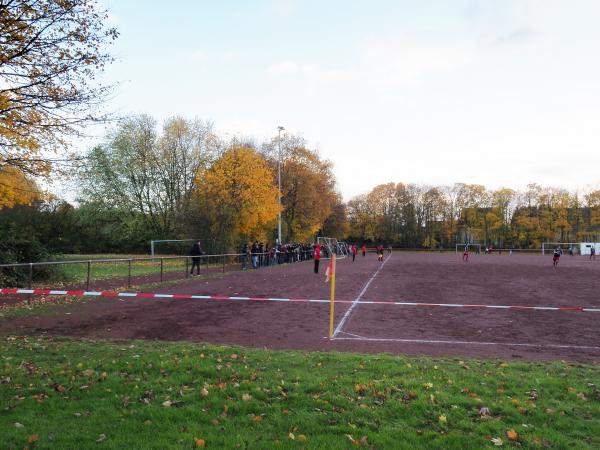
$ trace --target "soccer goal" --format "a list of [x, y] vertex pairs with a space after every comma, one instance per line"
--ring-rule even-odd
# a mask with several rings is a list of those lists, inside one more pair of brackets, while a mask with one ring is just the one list
[[348, 254], [346, 247], [343, 243], [340, 243], [337, 239], [328, 237], [323, 237], [319, 236], [317, 239], [317, 243], [321, 245], [322, 250], [321, 257], [323, 259], [330, 259], [332, 254], [336, 254], [337, 259], [345, 258]]
[[159, 248], [162, 252], [170, 254], [185, 254], [190, 249], [187, 248], [185, 243], [196, 242], [200, 239], [181, 239], [177, 240], [150, 240], [151, 246], [150, 250], [151, 256], [155, 256], [155, 254]]
[[557, 242], [553, 243], [542, 243], [542, 256], [549, 253], [551, 254], [557, 247], [561, 248], [563, 252], [571, 254], [576, 255], [580, 254], [581, 243], [565, 242]]
[[467, 244], [456, 244], [455, 251], [457, 252], [455, 253], [464, 252], [465, 248], [467, 248], [470, 252], [474, 250], [477, 254], [481, 254], [481, 244], [476, 244], [471, 243]]

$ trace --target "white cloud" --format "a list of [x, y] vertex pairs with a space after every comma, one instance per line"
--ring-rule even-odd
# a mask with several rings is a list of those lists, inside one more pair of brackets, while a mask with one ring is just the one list
[[207, 53], [201, 50], [196, 50], [192, 52], [190, 56], [190, 60], [193, 62], [204, 62], [208, 59]]
[[415, 34], [401, 34], [368, 39], [358, 47], [358, 66], [363, 78], [370, 83], [381, 85], [411, 85], [417, 83], [421, 77], [429, 73], [446, 71], [468, 62], [477, 56], [478, 46], [474, 41], [465, 39], [457, 39]]
[[289, 17], [294, 15], [297, 9], [297, 0], [273, 0], [271, 5], [271, 9], [278, 15], [284, 17]]
[[328, 67], [322, 64], [310, 63], [301, 63], [289, 60], [270, 65], [266, 70], [267, 76], [274, 79], [294, 79], [305, 82], [309, 90], [313, 90], [320, 85], [337, 82], [351, 81], [365, 83], [386, 88], [392, 86], [407, 86], [414, 85], [426, 74], [445, 71], [466, 63], [477, 56], [480, 46], [472, 40], [462, 39], [454, 39], [415, 34], [381, 36], [364, 40], [356, 47], [353, 59], [345, 65]]

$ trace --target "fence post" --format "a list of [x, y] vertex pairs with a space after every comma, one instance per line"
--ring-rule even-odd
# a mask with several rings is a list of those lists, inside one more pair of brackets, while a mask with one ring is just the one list
[[87, 265], [87, 277], [86, 286], [86, 290], [89, 290], [90, 280], [91, 264], [91, 260], [88, 260]]
[[185, 277], [187, 278], [189, 277], [188, 268], [189, 263], [188, 261], [188, 257], [186, 257], [188, 256], [184, 257], [185, 261]]
[[[32, 289], [33, 273], [33, 263], [29, 263], [29, 272], [28, 276], [29, 280], [29, 289]], [[28, 306], [31, 302], [31, 294], [29, 294], [27, 300]]]
[[160, 260], [160, 281], [162, 284], [163, 280], [163, 257], [161, 257]]
[[128, 261], [128, 288], [132, 287], [131, 286], [131, 272], [132, 260], [131, 257]]
[[222, 268], [222, 272], [225, 273], [225, 260], [226, 256], [224, 254], [223, 256], [223, 261]]

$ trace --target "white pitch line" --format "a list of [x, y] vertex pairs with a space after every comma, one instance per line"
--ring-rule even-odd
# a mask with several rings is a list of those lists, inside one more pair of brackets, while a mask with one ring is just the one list
[[356, 305], [360, 300], [368, 288], [371, 283], [375, 278], [379, 272], [391, 257], [390, 254], [382, 263], [365, 285], [361, 291], [352, 303], [350, 307], [346, 312], [336, 327], [332, 336], [334, 339], [342, 329], [346, 321], [347, 321]]
[[539, 348], [575, 349], [584, 350], [600, 350], [600, 346], [587, 346], [571, 345], [549, 344], [517, 343], [489, 342], [467, 341], [434, 340], [418, 339], [379, 338], [357, 337], [334, 337], [331, 339], [340, 340], [354, 340], [359, 341], [382, 342], [416, 343], [429, 344], [469, 345], [502, 346], [532, 347]]

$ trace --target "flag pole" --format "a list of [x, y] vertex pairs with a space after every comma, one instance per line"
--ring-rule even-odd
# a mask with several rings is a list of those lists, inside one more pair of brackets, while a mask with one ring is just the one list
[[336, 256], [334, 252], [332, 255], [332, 259], [331, 263], [332, 267], [331, 274], [331, 284], [330, 307], [330, 311], [329, 332], [329, 338], [333, 337], [334, 312], [335, 285], [336, 263]]

